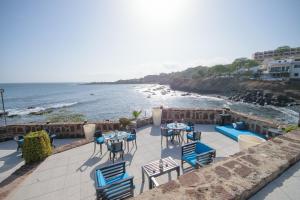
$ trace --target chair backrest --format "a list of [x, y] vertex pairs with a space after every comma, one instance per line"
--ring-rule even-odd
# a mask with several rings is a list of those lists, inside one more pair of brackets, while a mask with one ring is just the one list
[[187, 123], [188, 126], [193, 127], [194, 125], [194, 123], [190, 121]]
[[195, 132], [193, 132], [193, 140], [201, 140], [201, 134], [203, 134], [199, 131]]
[[136, 129], [132, 129], [131, 131], [131, 135], [132, 134], [136, 135]]
[[168, 129], [164, 127], [161, 127], [161, 135], [163, 136], [167, 136], [167, 133]]
[[213, 151], [209, 151], [209, 152], [201, 154], [197, 156], [197, 161], [204, 165], [207, 165], [213, 162], [213, 158], [215, 157], [215, 152]]
[[111, 148], [113, 152], [118, 152], [123, 151], [123, 143], [121, 140], [120, 142], [116, 142], [111, 144]]
[[102, 137], [102, 131], [101, 130], [97, 130], [96, 132], [95, 130], [94, 137], [95, 138]]

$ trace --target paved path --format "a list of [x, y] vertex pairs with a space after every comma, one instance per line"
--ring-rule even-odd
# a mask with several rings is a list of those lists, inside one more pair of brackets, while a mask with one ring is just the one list
[[280, 176], [266, 186], [250, 199], [251, 200], [299, 200], [300, 198], [300, 161], [299, 161]]
[[[95, 189], [94, 172], [99, 166], [103, 166], [113, 163], [108, 159], [108, 155], [105, 145], [103, 148], [104, 155], [99, 155], [99, 145], [94, 152], [94, 144], [90, 143], [49, 157], [29, 176], [25, 180], [9, 197], [10, 200], [38, 200], [36, 199], [47, 200], [52, 199], [58, 200], [95, 199]], [[135, 196], [142, 192], [148, 190], [148, 182], [142, 183], [141, 166], [146, 164], [151, 161], [163, 157], [172, 156], [179, 165], [181, 155], [180, 151], [181, 147], [179, 143], [170, 143], [167, 149], [165, 139], [161, 147], [161, 142], [160, 131], [159, 127], [149, 126], [138, 130], [137, 135], [137, 148], [130, 144], [129, 151], [125, 150], [124, 160], [128, 163], [127, 172], [134, 176], [135, 190]], [[203, 131], [202, 141], [216, 149], [218, 159], [238, 152], [238, 144], [234, 141], [214, 131], [214, 126], [210, 125], [197, 125], [196, 129]], [[166, 174], [156, 180], [161, 184], [176, 178], [176, 171], [170, 175]], [[189, 167], [186, 163], [184, 167]]]
[[[1, 142], [0, 145], [0, 182], [1, 182], [9, 176], [24, 164], [23, 158], [21, 156], [21, 152], [17, 152], [16, 149], [17, 149], [17, 145], [15, 141], [13, 140], [9, 140], [11, 141]], [[58, 139], [54, 140], [54, 143], [56, 147], [78, 140], [79, 139]]]

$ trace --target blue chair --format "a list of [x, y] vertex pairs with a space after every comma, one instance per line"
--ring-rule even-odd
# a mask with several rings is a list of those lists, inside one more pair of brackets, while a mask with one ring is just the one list
[[21, 148], [22, 149], [24, 142], [24, 136], [22, 135], [17, 135], [19, 136], [15, 136], [14, 139], [17, 143], [17, 150], [18, 152]]
[[111, 160], [111, 154], [113, 154], [113, 164], [117, 153], [119, 153], [122, 159], [123, 160], [124, 160], [123, 155], [124, 157], [123, 142], [124, 141], [120, 141], [118, 142], [114, 142], [110, 144], [107, 143], [107, 147], [108, 151], [110, 151], [109, 157]]
[[129, 152], [129, 142], [132, 142], [132, 145], [133, 143], [134, 145], [133, 141], [134, 143], [135, 141], [135, 145], [137, 149], [136, 137], [137, 139], [136, 130], [134, 129], [133, 128], [131, 132], [126, 139], [127, 143], [127, 148]]
[[182, 146], [182, 153], [181, 157], [182, 163], [182, 169], [183, 167], [184, 162], [185, 162], [191, 165], [192, 167], [197, 168], [202, 167], [213, 162], [213, 158], [215, 158], [216, 154], [216, 150], [210, 147], [209, 146], [198, 141], [199, 142], [193, 142]]
[[193, 131], [192, 133], [188, 133], [186, 134], [187, 140], [188, 143], [190, 140], [193, 141], [200, 141], [201, 139], [201, 134], [203, 134], [199, 131], [197, 132]]
[[161, 127], [161, 146], [162, 144], [163, 137], [167, 138], [166, 139], [166, 144], [168, 148], [168, 138], [171, 138], [171, 141], [174, 136], [174, 131], [172, 130], [170, 130], [164, 127]]
[[193, 132], [194, 130], [194, 124], [191, 122], [189, 122], [187, 123], [186, 132]]
[[105, 141], [101, 130], [97, 130], [99, 131], [95, 131], [94, 136], [94, 145], [95, 143], [94, 148], [94, 152], [96, 148], [97, 143], [98, 144], [100, 145], [100, 152], [102, 155], [102, 143], [103, 145]]
[[130, 176], [126, 173], [125, 162], [122, 162], [118, 163], [96, 169], [95, 174], [97, 199], [123, 199], [131, 197], [135, 196], [134, 195], [134, 189], [135, 187], [133, 183], [133, 176]]
[[57, 136], [55, 135], [57, 134], [52, 134], [48, 128], [44, 129], [47, 133], [50, 139], [51, 146], [55, 148], [54, 142], [54, 138], [55, 140]]

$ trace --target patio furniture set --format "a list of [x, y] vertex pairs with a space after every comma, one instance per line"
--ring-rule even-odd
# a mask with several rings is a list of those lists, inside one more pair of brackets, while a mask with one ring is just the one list
[[[212, 162], [216, 154], [216, 150], [200, 142], [201, 136], [201, 132], [194, 131], [194, 125], [191, 123], [186, 124], [182, 123], [178, 123], [174, 122], [161, 127], [161, 145], [163, 137], [165, 137], [168, 146], [168, 138], [173, 142], [176, 138], [179, 142], [184, 141], [183, 134], [186, 133], [187, 144], [182, 145], [181, 150], [181, 165], [183, 169], [183, 163], [188, 163], [194, 168], [202, 167]], [[134, 187], [133, 179], [134, 177], [127, 174], [125, 162], [123, 160], [122, 162], [116, 163], [100, 168], [95, 171], [97, 198], [100, 199], [122, 199], [134, 196]], [[145, 182], [145, 176], [148, 176], [149, 190], [160, 185], [155, 178], [167, 173], [171, 173], [172, 171], [176, 171], [178, 177], [180, 174], [180, 165], [176, 163], [172, 157], [165, 157], [151, 162], [141, 167], [142, 171], [142, 181]], [[135, 130], [130, 133], [122, 132], [115, 132], [107, 134], [103, 134], [99, 130], [95, 134], [95, 144], [100, 144], [100, 150], [102, 154], [102, 144], [106, 143], [109, 152], [113, 154], [113, 161], [114, 163], [115, 154], [119, 152], [124, 153], [123, 146], [123, 142], [127, 142], [127, 147], [129, 150], [128, 143], [131, 141], [136, 143], [136, 132]]]
[[136, 139], [137, 139], [136, 135], [136, 131], [137, 130], [133, 129], [129, 132], [121, 131], [114, 131], [109, 133], [103, 134], [101, 130], [95, 132], [94, 137], [94, 141], [95, 147], [96, 149], [96, 144], [100, 144], [100, 152], [102, 155], [102, 145], [106, 143], [107, 148], [110, 153], [110, 160], [112, 154], [113, 156], [112, 160], [114, 164], [114, 161], [118, 152], [123, 160], [124, 150], [126, 150], [122, 147], [126, 147], [125, 142], [127, 142], [127, 148], [129, 152], [129, 144], [130, 142], [137, 147]]

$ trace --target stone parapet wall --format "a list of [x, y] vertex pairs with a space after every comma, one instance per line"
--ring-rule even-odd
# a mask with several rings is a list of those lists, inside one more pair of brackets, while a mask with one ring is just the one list
[[240, 152], [230, 157], [214, 163], [206, 167], [198, 169], [180, 176], [177, 180], [173, 180], [169, 182], [135, 197], [135, 199], [147, 200], [162, 199], [171, 199], [175, 200], [188, 199], [218, 200], [247, 199], [258, 191], [267, 184], [273, 180], [292, 165], [300, 160], [300, 132], [293, 132], [275, 138], [271, 140], [256, 146]]
[[219, 123], [220, 119], [219, 114], [220, 114], [224, 111], [221, 109], [195, 109], [175, 108], [163, 108], [162, 113], [162, 123], [166, 123], [170, 121], [176, 121], [180, 122], [183, 119], [185, 122], [190, 121], [194, 123], [201, 124], [215, 124]]
[[264, 119], [260, 117], [249, 115], [233, 111], [229, 110], [231, 111], [226, 111], [227, 113], [231, 115], [231, 120], [232, 122], [241, 121], [245, 121], [248, 126], [248, 129], [254, 132], [266, 135], [269, 128], [278, 128], [281, 124], [275, 120], [272, 120]]
[[[58, 138], [83, 138], [84, 136], [83, 125], [86, 123], [79, 122], [77, 123], [42, 123], [10, 125], [6, 127], [0, 127], [0, 141], [8, 140], [13, 138], [17, 135], [23, 135], [32, 131], [36, 131], [48, 128], [51, 132], [56, 134]], [[119, 122], [113, 121], [90, 121], [87, 123], [92, 123], [96, 124], [96, 130], [101, 130], [104, 132], [115, 130], [119, 130], [120, 126]], [[138, 128], [147, 125], [152, 124], [152, 117], [147, 117], [149, 118], [144, 118], [138, 119], [134, 125], [134, 128]]]

